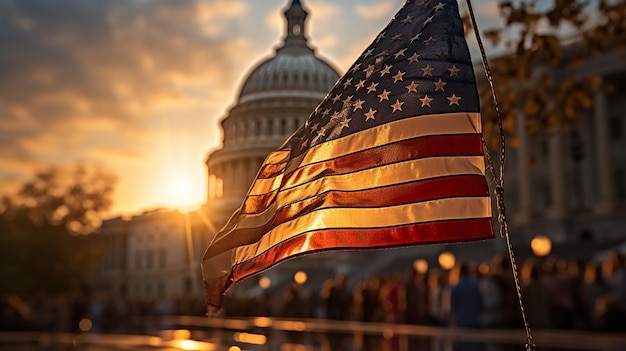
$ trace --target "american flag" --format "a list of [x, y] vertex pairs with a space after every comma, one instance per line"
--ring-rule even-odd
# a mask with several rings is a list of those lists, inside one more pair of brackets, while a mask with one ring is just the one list
[[478, 97], [473, 69], [456, 0], [409, 0], [339, 81], [302, 126], [281, 147], [266, 158], [241, 207], [236, 211], [205, 252], [203, 265], [207, 305], [220, 308], [225, 292], [230, 285], [291, 257], [325, 250], [390, 247], [434, 243], [470, 241], [494, 237], [490, 197], [485, 177], [485, 165]]

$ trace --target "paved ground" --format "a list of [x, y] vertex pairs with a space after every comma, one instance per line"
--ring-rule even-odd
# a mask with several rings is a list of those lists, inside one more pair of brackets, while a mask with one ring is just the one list
[[[152, 335], [105, 334], [92, 333], [80, 334], [17, 332], [0, 332], [0, 351], [105, 351], [126, 350], [143, 351], [178, 350], [197, 351], [282, 350], [286, 344], [297, 344], [301, 346], [300, 350], [316, 351], [338, 340], [350, 346], [350, 350], [385, 350], [384, 343], [397, 341], [399, 345], [415, 343], [428, 345], [427, 351], [445, 350], [452, 346], [465, 343], [482, 345], [481, 349], [488, 345], [490, 349], [507, 350], [511, 348], [522, 350], [526, 339], [524, 330], [490, 329], [475, 330], [422, 326], [316, 320], [312, 319], [290, 320], [261, 317], [241, 319], [228, 319], [178, 316], [164, 322], [175, 328], [156, 332]], [[532, 332], [539, 350], [550, 349], [556, 351], [611, 351], [626, 350], [626, 334], [597, 333], [584, 331], [538, 331]], [[370, 345], [364, 345], [362, 340], [369, 340]], [[344, 346], [329, 349], [334, 351]]]

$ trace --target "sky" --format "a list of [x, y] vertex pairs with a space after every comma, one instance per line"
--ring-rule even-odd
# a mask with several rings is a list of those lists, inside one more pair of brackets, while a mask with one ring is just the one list
[[[0, 184], [0, 195], [10, 195], [36, 171], [48, 166], [69, 166], [80, 163], [98, 166], [116, 175], [118, 179], [110, 215], [132, 215], [153, 208], [198, 205], [206, 200], [206, 169], [204, 163], [209, 153], [220, 146], [222, 138], [219, 122], [235, 104], [243, 80], [258, 63], [271, 55], [282, 39], [285, 25], [283, 13], [290, 0], [0, 0]], [[311, 44], [319, 56], [330, 62], [343, 74], [403, 4], [404, 0], [301, 0], [309, 13], [306, 30]], [[496, 0], [482, 0], [474, 4], [479, 28], [483, 30], [501, 26]], [[470, 39], [469, 45], [477, 61], [475, 42]]]

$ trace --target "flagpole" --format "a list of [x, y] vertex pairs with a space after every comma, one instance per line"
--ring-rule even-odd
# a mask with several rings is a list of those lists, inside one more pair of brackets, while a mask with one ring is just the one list
[[492, 97], [494, 102], [501, 142], [499, 166], [499, 176], [496, 175], [492, 159], [483, 135], [482, 137], [488, 166], [496, 184], [495, 190], [498, 212], [498, 221], [500, 224], [500, 235], [506, 239], [507, 247], [517, 294], [521, 314], [523, 321], [527, 339], [525, 346], [526, 351], [530, 351], [536, 346], [534, 342], [533, 337], [527, 318], [522, 297], [522, 291], [519, 277], [509, 233], [505, 208], [503, 180], [504, 182], [505, 150], [505, 136], [500, 111], [493, 79], [484, 48], [477, 26], [471, 2], [471, 0], [467, 0], [468, 9], [473, 28], [480, 51], [483, 65], [486, 77], [491, 89]]

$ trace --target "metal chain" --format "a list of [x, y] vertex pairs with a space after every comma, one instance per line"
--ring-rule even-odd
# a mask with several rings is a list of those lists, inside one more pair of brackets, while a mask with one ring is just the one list
[[522, 297], [522, 291], [516, 263], [510, 238], [506, 213], [504, 197], [504, 184], [505, 150], [506, 140], [497, 98], [491, 71], [489, 66], [484, 48], [477, 26], [472, 6], [470, 0], [467, 0], [468, 8], [472, 24], [479, 47], [485, 72], [486, 78], [490, 85], [491, 90], [496, 112], [501, 144], [500, 150], [499, 175], [496, 175], [492, 158], [489, 152], [488, 146], [483, 136], [482, 139], [484, 152], [488, 167], [494, 179], [495, 185], [495, 190], [498, 212], [498, 221], [500, 225], [500, 235], [505, 237], [514, 280], [519, 304], [527, 339], [525, 346], [526, 351], [531, 351], [535, 346], [530, 327], [528, 323]]

